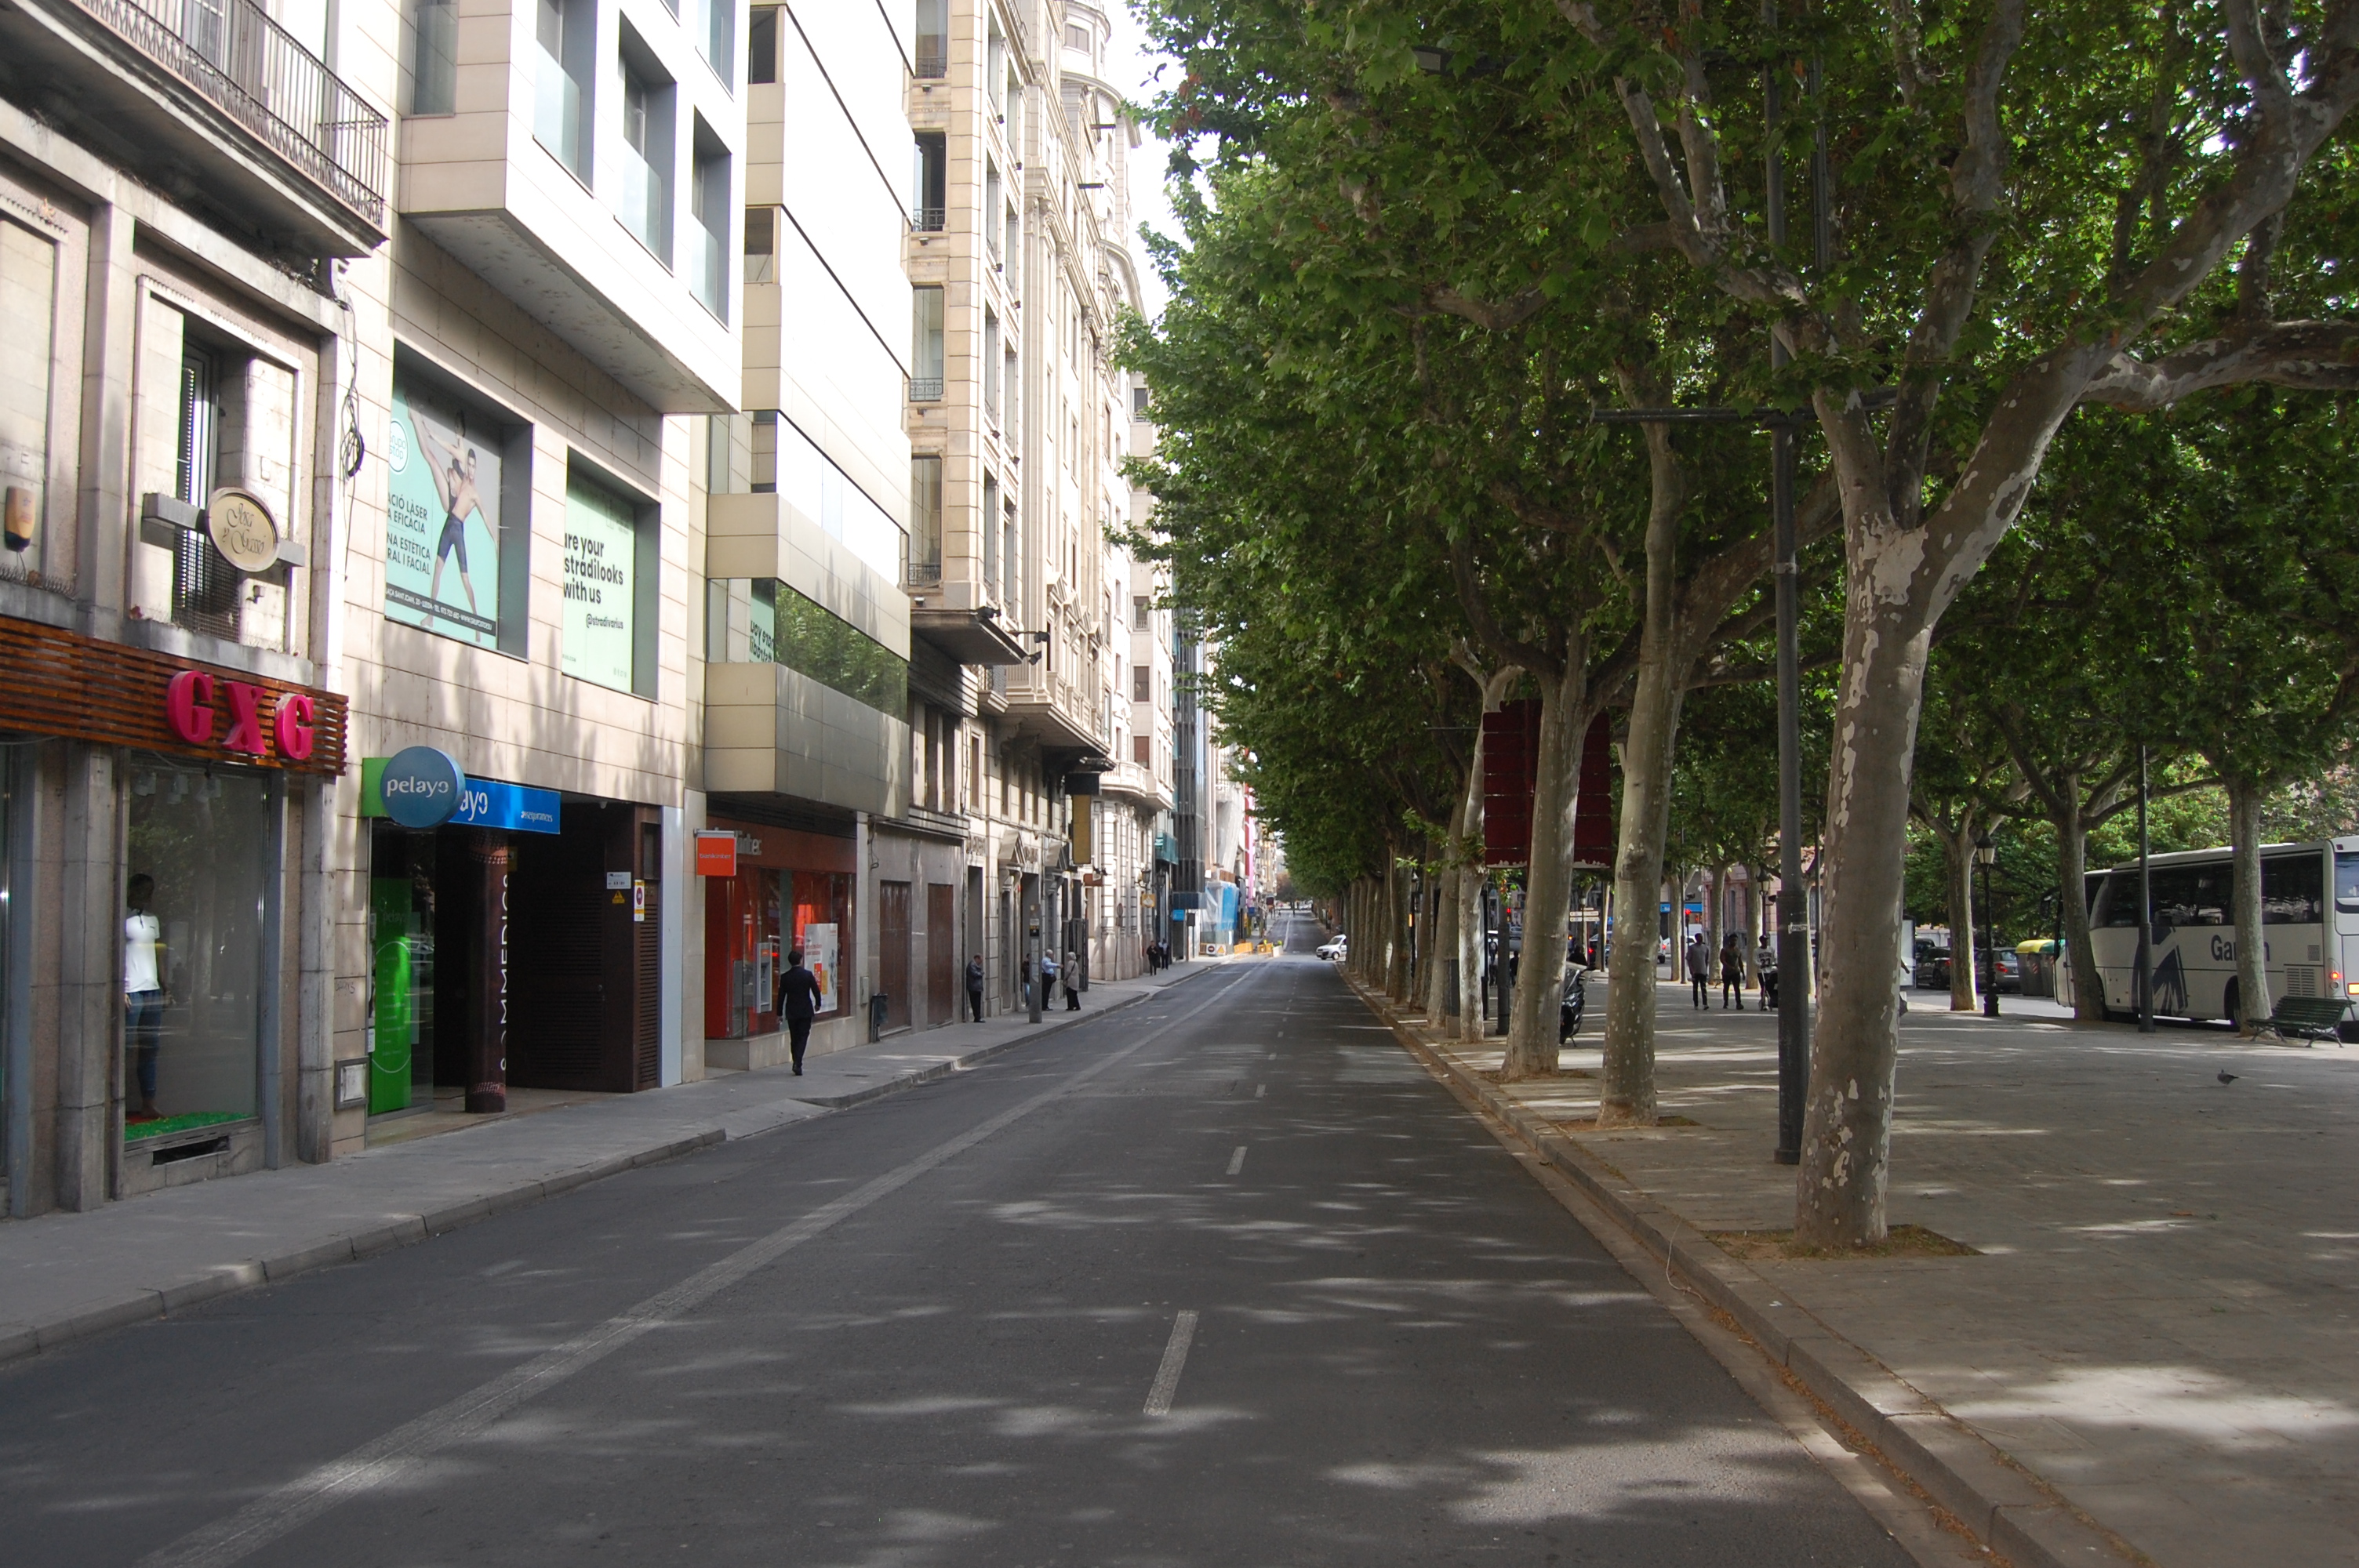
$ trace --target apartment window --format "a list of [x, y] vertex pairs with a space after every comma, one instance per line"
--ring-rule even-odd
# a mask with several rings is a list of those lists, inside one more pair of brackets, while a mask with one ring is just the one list
[[1004, 205], [1001, 177], [995, 162], [987, 160], [984, 212], [984, 228], [986, 245], [993, 261], [998, 262], [1002, 256], [1000, 232], [996, 219]]
[[[1005, 232], [1005, 258], [1010, 262], [1019, 257], [1019, 221], [1017, 210], [1012, 202], [1005, 207], [1004, 225]], [[1011, 285], [1015, 284], [1016, 279], [1010, 278]]]
[[940, 401], [944, 395], [945, 356], [944, 339], [944, 289], [938, 286], [919, 286], [913, 288], [913, 362], [909, 395], [912, 401]]
[[1020, 594], [1023, 585], [1019, 547], [1019, 529], [1016, 503], [1012, 497], [1004, 502], [1002, 529], [1003, 546], [1002, 556], [1006, 596], [1011, 601]]
[[948, 0], [916, 0], [916, 49], [915, 75], [920, 78], [940, 79], [947, 76], [948, 56]]
[[1134, 629], [1142, 632], [1149, 631], [1151, 627], [1150, 600], [1146, 596], [1134, 596], [1132, 600], [1134, 611]]
[[744, 268], [745, 281], [749, 284], [776, 282], [776, 241], [777, 213], [773, 208], [747, 208], [745, 212]]
[[1133, 679], [1132, 701], [1138, 703], [1147, 703], [1152, 701], [1152, 667], [1148, 665], [1135, 666], [1132, 672]]
[[584, 183], [591, 181], [592, 142], [590, 128], [593, 102], [594, 0], [538, 0], [535, 133], [538, 140]]
[[1084, 96], [1081, 86], [1069, 83], [1063, 87], [1060, 96], [1062, 107], [1070, 133], [1076, 143], [1084, 141]]
[[455, 109], [457, 0], [412, 0], [408, 42], [410, 53], [410, 114], [419, 115], [451, 114]]
[[938, 455], [916, 455], [911, 458], [911, 528], [908, 549], [908, 587], [939, 585], [942, 573], [943, 459]]
[[1065, 47], [1087, 54], [1092, 46], [1092, 35], [1086, 26], [1068, 25], [1064, 36]]
[[1151, 763], [1151, 740], [1148, 735], [1139, 734], [1132, 737], [1133, 762], [1135, 765], [1142, 769], [1147, 769]]
[[1132, 416], [1136, 419], [1145, 419], [1149, 412], [1148, 388], [1142, 385], [1132, 388]]
[[1006, 405], [1004, 423], [1006, 438], [1011, 442], [1017, 438], [1017, 415], [1019, 408], [1017, 395], [1017, 355], [1012, 347], [1003, 351], [1003, 384], [1006, 390]]
[[673, 84], [660, 80], [646, 68], [652, 62], [631, 58], [639, 51], [627, 49], [621, 62], [623, 99], [623, 137], [625, 152], [620, 213], [625, 224], [649, 251], [669, 265], [671, 260], [670, 218], [673, 158]]
[[995, 314], [987, 308], [984, 314], [984, 398], [986, 414], [995, 425], [1000, 420], [1002, 377], [1001, 369], [1000, 324]]
[[751, 459], [749, 493], [776, 493], [778, 489], [778, 413], [774, 410], [756, 410], [753, 416], [751, 432]]
[[772, 6], [757, 6], [749, 11], [747, 79], [750, 84], [772, 84], [777, 81], [778, 9]]
[[697, 123], [690, 201], [693, 249], [690, 276], [701, 303], [718, 319], [727, 321], [728, 296], [727, 260], [731, 248], [728, 218], [733, 210], [731, 157], [699, 118]]
[[[198, 508], [205, 507], [216, 482], [220, 449], [219, 366], [213, 353], [192, 346], [183, 351], [179, 381], [176, 485], [179, 499]], [[183, 530], [174, 553], [172, 618], [179, 625], [233, 640], [238, 635], [237, 592], [239, 575], [218, 553], [201, 530]]]
[[699, 0], [700, 11], [697, 19], [698, 50], [724, 85], [734, 87], [734, 59], [735, 0]]
[[940, 133], [919, 133], [914, 145], [911, 227], [919, 232], [941, 232], [946, 226], [947, 154], [945, 135]]
[[980, 514], [984, 572], [986, 588], [995, 598], [998, 594], [999, 569], [998, 531], [995, 524], [998, 510], [999, 486], [995, 476], [985, 475], [983, 483], [983, 502]]
[[1006, 43], [998, 25], [997, 17], [994, 14], [989, 24], [985, 81], [994, 111], [1001, 111], [1011, 95], [1003, 89], [1003, 78], [1012, 78], [1012, 68], [1007, 61]]

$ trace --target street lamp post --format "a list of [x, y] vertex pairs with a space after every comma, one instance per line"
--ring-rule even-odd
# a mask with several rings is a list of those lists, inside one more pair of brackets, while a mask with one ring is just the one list
[[1997, 853], [1991, 836], [1984, 831], [1975, 841], [1974, 859], [1983, 874], [1984, 952], [1989, 956], [1990, 982], [1984, 991], [1984, 1011], [1985, 1017], [1995, 1019], [1999, 1017], [1998, 992], [1999, 962], [1995, 945], [1995, 917], [1992, 906], [1992, 877]]

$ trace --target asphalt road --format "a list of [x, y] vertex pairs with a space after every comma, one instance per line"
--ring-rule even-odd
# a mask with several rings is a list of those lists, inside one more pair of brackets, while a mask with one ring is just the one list
[[0, 1557], [14, 1564], [721, 1563], [836, 1565], [1557, 1563], [1905, 1566], [1903, 1552], [1372, 1019], [1327, 965], [1291, 957], [1236, 966], [939, 1084], [595, 1185], [414, 1247], [314, 1274], [0, 1370]]

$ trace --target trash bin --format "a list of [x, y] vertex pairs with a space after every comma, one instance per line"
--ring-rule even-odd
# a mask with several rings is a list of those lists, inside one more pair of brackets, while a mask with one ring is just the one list
[[869, 1000], [868, 1041], [874, 1044], [880, 1039], [887, 1010], [888, 999], [886, 993], [876, 992]]

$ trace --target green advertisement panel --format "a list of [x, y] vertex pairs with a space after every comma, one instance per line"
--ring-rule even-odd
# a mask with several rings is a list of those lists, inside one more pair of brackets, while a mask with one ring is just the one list
[[500, 643], [501, 431], [481, 417], [397, 377], [387, 463], [391, 474], [386, 558], [385, 612], [388, 619], [488, 648]]
[[634, 507], [627, 500], [577, 476], [570, 476], [564, 541], [561, 667], [565, 674], [625, 692], [634, 689], [636, 524]]
[[430, 1031], [432, 936], [416, 906], [413, 879], [406, 876], [373, 878], [371, 913], [375, 951], [373, 1040], [370, 1059], [368, 1113], [374, 1115], [409, 1108], [419, 1054]]

